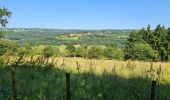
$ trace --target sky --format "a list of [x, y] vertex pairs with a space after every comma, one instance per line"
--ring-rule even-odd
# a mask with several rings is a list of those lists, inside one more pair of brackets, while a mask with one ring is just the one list
[[170, 0], [0, 0], [0, 7], [5, 7], [9, 9], [12, 13], [12, 16], [10, 20], [9, 18], [9, 23], [6, 27], [13, 28], [48, 28], [69, 29], [139, 29], [143, 27], [145, 27], [149, 24], [153, 27], [154, 27], [159, 24], [161, 24], [167, 27], [170, 27]]

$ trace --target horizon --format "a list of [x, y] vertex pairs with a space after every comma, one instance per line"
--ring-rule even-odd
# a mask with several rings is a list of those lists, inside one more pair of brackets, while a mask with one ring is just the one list
[[56, 30], [54, 29], [59, 30], [141, 30], [139, 29], [83, 29], [79, 28], [81, 29], [68, 28], [40, 28], [42, 27], [38, 28], [34, 27], [35, 28], [27, 27], [29, 28], [19, 27], [6, 27], [2, 29], [49, 29], [54, 30], [52, 29]]
[[120, 30], [124, 29], [137, 30], [147, 26], [149, 24], [151, 25], [153, 29], [159, 24], [163, 25], [166, 27], [170, 27], [170, 15], [168, 12], [170, 1], [168, 0], [163, 0], [165, 1], [159, 0], [152, 1], [150, 0], [137, 0], [139, 1], [131, 0], [126, 0], [128, 1], [121, 0], [117, 1], [107, 0], [92, 0], [94, 1], [88, 0], [81, 0], [83, 1], [75, 0], [70, 1], [66, 0], [58, 1], [47, 0], [49, 1], [31, 0], [27, 1], [19, 0], [12, 1], [8, 0], [1, 0], [0, 3], [0, 7], [5, 7], [8, 9], [12, 12], [12, 16], [7, 27], [10, 28], [36, 28], [59, 29], [74, 29], [91, 30], [120, 29]]

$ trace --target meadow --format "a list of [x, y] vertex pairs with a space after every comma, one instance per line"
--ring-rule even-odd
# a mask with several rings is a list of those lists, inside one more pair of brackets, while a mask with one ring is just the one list
[[[13, 66], [15, 70], [16, 74], [17, 99], [21, 100], [66, 100], [66, 90], [65, 73], [71, 73], [71, 84], [72, 100], [103, 100], [105, 99], [110, 100], [148, 100], [150, 97], [151, 81], [159, 78], [159, 83], [158, 81], [156, 96], [158, 100], [169, 100], [170, 88], [170, 79], [169, 77], [170, 73], [170, 69], [169, 67], [170, 63], [159, 62], [153, 63], [149, 62], [133, 61], [127, 61], [105, 60], [93, 60], [78, 58], [71, 58], [55, 57], [47, 59], [44, 59], [40, 57], [36, 57], [32, 58], [28, 57], [21, 60], [19, 65], [15, 66], [16, 65], [8, 64], [11, 66], [5, 66], [5, 64], [1, 64], [0, 71], [0, 77], [1, 75], [0, 82], [1, 90], [0, 92], [2, 100], [11, 99], [12, 97], [10, 68]], [[0, 60], [4, 61], [12, 62], [15, 60], [3, 60], [6, 59], [15, 59], [12, 57], [6, 57]]]

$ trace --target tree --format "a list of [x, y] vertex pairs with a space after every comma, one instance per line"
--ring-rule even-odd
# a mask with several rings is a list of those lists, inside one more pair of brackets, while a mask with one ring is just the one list
[[134, 43], [134, 44], [131, 49], [130, 49], [128, 53], [129, 53], [130, 57], [130, 59], [135, 60], [144, 60], [151, 61], [156, 59], [157, 57], [157, 51], [153, 49], [152, 48], [149, 44], [141, 43]]
[[26, 43], [24, 49], [25, 49], [24, 52], [25, 50], [25, 55], [30, 55], [31, 53], [32, 48], [31, 47], [29, 43]]
[[[8, 17], [9, 19], [12, 13], [7, 9], [5, 8], [1, 8], [0, 6], [0, 27], [5, 27], [8, 22]], [[2, 31], [0, 31], [0, 38], [4, 38], [4, 34], [3, 36]]]
[[5, 8], [1, 8], [0, 6], [0, 26], [5, 27], [8, 22], [8, 17], [9, 19], [12, 13], [7, 9]]
[[113, 58], [113, 51], [114, 53], [113, 48], [109, 47], [108, 47], [104, 49], [103, 52], [104, 57], [105, 57], [110, 60], [114, 59]]
[[81, 57], [86, 58], [87, 56], [87, 51], [86, 47], [82, 46], [78, 47], [77, 47], [75, 52], [77, 57]]
[[[12, 13], [7, 9], [5, 8], [1, 8], [0, 6], [0, 27], [5, 27], [8, 22], [8, 17], [9, 19]], [[4, 36], [2, 33], [2, 31], [0, 31], [0, 38], [3, 38]]]
[[140, 30], [139, 32], [135, 31], [133, 31], [130, 35], [128, 39], [128, 43], [140, 42], [143, 41], [142, 37], [140, 33], [141, 31], [142, 33], [144, 29]]
[[[7, 40], [3, 39], [1, 39], [2, 38], [5, 36], [3, 35], [1, 29], [0, 31], [0, 52], [0, 56], [4, 54], [10, 54], [10, 55], [16, 51], [16, 44], [12, 41]], [[5, 27], [8, 22], [8, 18], [11, 16], [11, 12], [9, 11], [7, 10], [9, 9], [3, 8], [0, 7], [0, 28], [3, 27]]]
[[2, 32], [0, 30], [0, 38], [4, 38], [4, 36]]
[[152, 48], [153, 49], [157, 51], [158, 53], [157, 60], [163, 61], [167, 61], [169, 58], [169, 46], [170, 42], [169, 35], [168, 36], [169, 32], [169, 31], [164, 28], [166, 27], [159, 25], [153, 30], [151, 30], [151, 27], [152, 26], [148, 25], [147, 29], [142, 28], [142, 29], [137, 32], [132, 32], [129, 37], [128, 40], [128, 42], [126, 46], [125, 53], [125, 59], [130, 59], [132, 58], [131, 54], [133, 53], [131, 49], [133, 48], [134, 44], [139, 43], [149, 44]]
[[170, 28], [167, 29], [167, 34], [168, 46], [167, 50], [168, 56], [168, 60], [170, 60], [170, 56], [169, 58], [170, 52]]
[[74, 46], [72, 45], [67, 45], [66, 47], [66, 51], [67, 49], [69, 51], [67, 55], [67, 57], [75, 57], [75, 50], [76, 50]]
[[72, 45], [67, 45], [66, 47], [66, 51], [67, 49], [70, 53], [74, 53], [75, 51], [75, 47]]
[[88, 51], [88, 55], [87, 55], [89, 59], [100, 59], [102, 55], [103, 51], [102, 51], [101, 47], [97, 46], [98, 45], [94, 45], [90, 47]]
[[60, 51], [58, 47], [54, 47], [53, 52], [54, 50], [54, 55], [56, 56], [60, 55]]
[[139, 32], [140, 32], [142, 31], [136, 32], [138, 31], [133, 31], [129, 36], [127, 40], [127, 44], [125, 48], [125, 52], [124, 56], [125, 54], [124, 59], [127, 60], [132, 58], [132, 50], [131, 50], [133, 47], [134, 43], [141, 42], [142, 39]]
[[54, 52], [52, 47], [51, 46], [47, 46], [43, 49], [42, 53], [45, 58], [49, 58], [49, 57], [53, 56]]
[[106, 47], [103, 51], [103, 56], [110, 60], [114, 59], [119, 60], [123, 60], [124, 58], [124, 54], [122, 49], [117, 47]]
[[15, 42], [13, 41], [12, 41], [5, 39], [0, 39], [0, 56], [1, 56], [5, 54], [12, 55], [16, 52], [17, 52], [17, 46]]

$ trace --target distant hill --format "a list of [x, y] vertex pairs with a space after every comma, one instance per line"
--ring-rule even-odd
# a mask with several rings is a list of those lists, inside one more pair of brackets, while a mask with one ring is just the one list
[[31, 28], [11, 28], [7, 29], [3, 29], [3, 30], [5, 33], [5, 38], [12, 39], [10, 40], [15, 40], [18, 44], [22, 46], [23, 45], [26, 43], [30, 43], [32, 45], [42, 45], [46, 44], [53, 45], [72, 44], [76, 45], [77, 44], [82, 44], [86, 45], [95, 44], [101, 44], [106, 45], [114, 43], [121, 47], [125, 45], [127, 37], [128, 37], [132, 30], [109, 30], [111, 29], [105, 30], [89, 30], [67, 29], [49, 29]]

